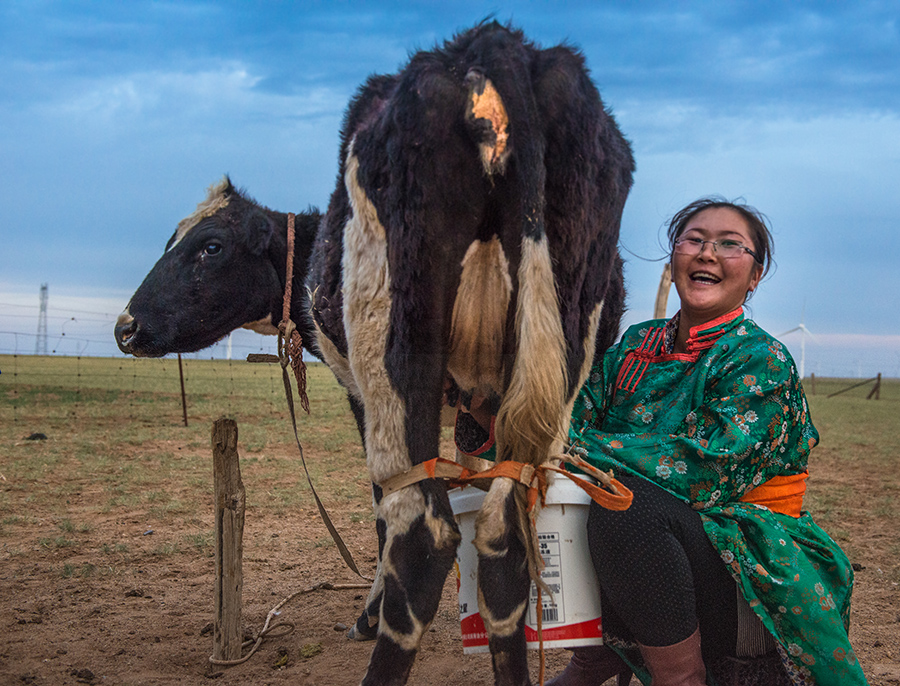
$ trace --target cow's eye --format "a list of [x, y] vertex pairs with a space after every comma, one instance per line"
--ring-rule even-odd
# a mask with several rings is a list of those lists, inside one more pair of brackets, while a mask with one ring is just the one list
[[216, 241], [212, 241], [207, 243], [204, 249], [204, 254], [211, 256], [214, 256], [220, 253], [222, 249], [222, 244]]

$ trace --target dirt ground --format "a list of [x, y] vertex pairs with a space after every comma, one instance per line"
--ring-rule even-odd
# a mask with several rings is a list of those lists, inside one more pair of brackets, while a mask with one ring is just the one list
[[[364, 672], [373, 643], [352, 642], [344, 636], [364, 603], [365, 590], [314, 591], [296, 598], [284, 607], [278, 620], [294, 623], [294, 633], [267, 640], [247, 663], [229, 668], [211, 667], [214, 563], [210, 545], [176, 549], [185, 523], [178, 517], [155, 524], [144, 506], [103, 515], [95, 505], [102, 494], [89, 473], [68, 485], [65, 510], [73, 522], [88, 524], [67, 535], [78, 545], [49, 545], [45, 536], [52, 526], [39, 511], [26, 521], [17, 523], [15, 540], [3, 539], [0, 561], [0, 684], [83, 684], [287, 684], [323, 686], [357, 684]], [[253, 505], [266, 495], [247, 490], [248, 508], [244, 541], [244, 625], [259, 629], [270, 609], [290, 594], [322, 582], [355, 583], [361, 581], [345, 568], [333, 544], [301, 547], [297, 541], [322, 539], [324, 529], [312, 502], [298, 511], [261, 513]], [[898, 533], [855, 530], [848, 523], [846, 532], [855, 542], [856, 583], [851, 638], [871, 685], [900, 684], [900, 591], [883, 558]], [[462, 654], [454, 576], [445, 585], [437, 620], [427, 634], [411, 676], [410, 684], [482, 686], [492, 683], [489, 655]], [[374, 538], [370, 521], [354, 526], [337, 519], [352, 552], [367, 574], [375, 571]], [[212, 530], [211, 500], [197, 504], [190, 522], [201, 529]], [[555, 675], [568, 660], [567, 650], [547, 651], [547, 676]], [[188, 487], [176, 477], [153, 486], [174, 494]], [[63, 477], [50, 470], [37, 487], [52, 492]], [[844, 473], [829, 474], [824, 463], [816, 478], [854, 478]], [[27, 500], [5, 499], [0, 505], [28, 508]], [[538, 653], [531, 652], [531, 669], [537, 683]], [[859, 499], [864, 502], [866, 483], [858, 482]], [[100, 560], [95, 552], [104, 545], [107, 552]]]

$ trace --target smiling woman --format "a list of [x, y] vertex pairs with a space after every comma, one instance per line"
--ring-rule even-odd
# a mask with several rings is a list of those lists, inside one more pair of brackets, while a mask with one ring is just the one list
[[576, 649], [569, 667], [547, 686], [588, 686], [633, 669], [644, 683], [700, 686], [708, 683], [789, 685], [866, 683], [847, 636], [853, 574], [846, 555], [803, 509], [808, 455], [818, 441], [794, 362], [782, 344], [744, 317], [742, 306], [767, 271], [772, 255], [771, 235], [762, 214], [747, 206], [707, 197], [681, 209], [668, 226], [673, 277], [682, 308], [670, 321], [656, 320], [632, 326], [595, 366], [574, 405], [570, 435], [571, 449], [599, 469], [610, 470], [635, 494], [631, 509], [618, 513], [591, 506], [588, 527], [588, 541], [602, 596], [605, 646]]
[[772, 258], [771, 235], [763, 216], [749, 206], [729, 202], [719, 198], [704, 198], [688, 205], [677, 214], [670, 223], [669, 234], [673, 280], [681, 301], [681, 323], [675, 342], [675, 352], [683, 352], [691, 328], [722, 316], [742, 306], [768, 270]]

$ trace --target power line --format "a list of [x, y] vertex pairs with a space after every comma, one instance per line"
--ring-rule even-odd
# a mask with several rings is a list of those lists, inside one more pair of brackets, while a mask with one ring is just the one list
[[[66, 308], [48, 308], [48, 311], [84, 314], [89, 314], [107, 317], [114, 319], [118, 317], [118, 314], [111, 314], [107, 312], [102, 312], [78, 310]], [[4, 303], [0, 302], [0, 307], [13, 307], [30, 309], [34, 309], [34, 305], [31, 305], [19, 303]], [[14, 315], [17, 316], [27, 316], [25, 315]]]

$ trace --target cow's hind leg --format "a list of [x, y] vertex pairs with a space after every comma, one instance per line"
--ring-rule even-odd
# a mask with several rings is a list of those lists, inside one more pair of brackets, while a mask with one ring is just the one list
[[524, 495], [519, 485], [511, 479], [500, 478], [495, 480], [486, 496], [477, 520], [475, 545], [478, 551], [478, 589], [479, 609], [488, 634], [496, 686], [525, 686], [531, 684], [527, 667], [525, 626], [530, 580], [526, 558], [526, 547], [521, 539], [523, 529]]
[[376, 639], [384, 587], [382, 559], [386, 540], [386, 524], [380, 513], [379, 503], [382, 497], [382, 490], [377, 484], [373, 484], [373, 508], [376, 519], [376, 528], [378, 544], [378, 563], [373, 583], [368, 595], [363, 611], [355, 623], [348, 632], [348, 638], [358, 641], [367, 641]]
[[[364, 684], [402, 684], [406, 681], [422, 636], [435, 616], [446, 577], [453, 564], [460, 536], [443, 482], [427, 479], [382, 496], [375, 509], [384, 527], [384, 544], [381, 556], [383, 591], [377, 641]], [[384, 389], [381, 406], [367, 408], [367, 442], [370, 472], [377, 484], [403, 470], [400, 461], [410, 465], [438, 455], [440, 428], [440, 401], [443, 376], [440, 356], [416, 351], [434, 349], [413, 337], [394, 336], [394, 341], [410, 354], [386, 355], [385, 373], [393, 379], [390, 391]], [[395, 412], [401, 407], [406, 409], [402, 417]]]
[[[403, 310], [398, 317], [393, 311], [386, 235], [375, 209], [357, 182], [358, 161], [350, 149], [345, 178], [353, 211], [345, 227], [343, 260], [344, 324], [347, 335], [349, 364], [365, 408], [365, 442], [368, 468], [373, 483], [379, 484], [438, 454], [440, 431], [440, 403], [444, 365], [439, 350], [428, 338], [425, 346], [402, 336], [413, 333], [414, 327], [394, 323], [394, 336], [390, 336], [392, 318], [411, 321]], [[384, 543], [381, 555], [383, 590], [377, 639], [363, 685], [405, 685], [421, 638], [435, 616], [445, 578], [454, 561], [459, 534], [443, 483], [427, 480], [385, 495], [375, 492], [379, 531], [383, 525]]]

